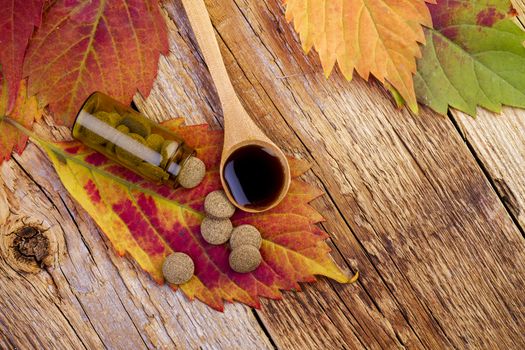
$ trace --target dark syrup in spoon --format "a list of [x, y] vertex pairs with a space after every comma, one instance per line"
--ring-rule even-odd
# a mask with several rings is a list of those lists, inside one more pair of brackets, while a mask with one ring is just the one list
[[224, 179], [233, 197], [238, 204], [245, 207], [255, 209], [267, 206], [277, 199], [281, 192], [284, 185], [285, 176], [283, 167], [277, 156], [270, 150], [261, 146], [251, 145], [240, 148], [232, 153], [225, 163], [224, 172]]

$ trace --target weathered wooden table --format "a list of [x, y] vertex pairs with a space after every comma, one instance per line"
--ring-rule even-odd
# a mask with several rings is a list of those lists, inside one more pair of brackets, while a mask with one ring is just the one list
[[[82, 349], [87, 348], [137, 349], [142, 348], [272, 348], [295, 349], [318, 348], [444, 348], [525, 349], [525, 111], [507, 108], [501, 117], [481, 110], [476, 120], [456, 111], [445, 118], [423, 108], [419, 117], [396, 109], [386, 91], [377, 82], [368, 84], [356, 77], [352, 83], [346, 82], [338, 72], [326, 81], [315, 53], [305, 56], [290, 25], [285, 22], [281, 0], [207, 0], [229, 72], [239, 95], [258, 124], [287, 152], [307, 159], [315, 165], [306, 178], [328, 192], [313, 204], [328, 219], [322, 226], [331, 233], [335, 259], [343, 266], [361, 270], [361, 278], [356, 285], [341, 285], [322, 278], [299, 293], [287, 292], [283, 301], [264, 301], [261, 311], [238, 305], [228, 305], [223, 315], [156, 284], [130, 260], [117, 257], [91, 219], [65, 191], [43, 152], [31, 144], [23, 155], [0, 166], [0, 225], [6, 231], [23, 220], [42, 223], [53, 234], [51, 267], [27, 275], [17, 263], [0, 256], [0, 348]], [[149, 99], [136, 98], [136, 103], [146, 114], [160, 120], [185, 115], [190, 123], [207, 122], [219, 128], [222, 120], [217, 97], [178, 0], [165, 2], [165, 13], [170, 31], [171, 54], [161, 61], [158, 80]], [[41, 126], [38, 132], [59, 138], [67, 134], [67, 130]]]

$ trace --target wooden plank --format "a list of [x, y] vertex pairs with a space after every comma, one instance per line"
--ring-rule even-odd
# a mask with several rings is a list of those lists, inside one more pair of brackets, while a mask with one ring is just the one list
[[[525, 346], [521, 331], [525, 327], [523, 289], [525, 281], [525, 241], [450, 120], [424, 110], [419, 117], [394, 108], [389, 97], [375, 84], [366, 84], [357, 77], [352, 84], [345, 82], [338, 73], [325, 81], [315, 55], [303, 56], [296, 36], [284, 19], [280, 1], [211, 1], [206, 2], [220, 38], [230, 74], [240, 96], [258, 124], [290, 153], [302, 155], [315, 163], [310, 180], [319, 182], [330, 194], [314, 204], [328, 217], [326, 228], [332, 233], [338, 259], [361, 270], [362, 276], [359, 286], [341, 286], [324, 280], [300, 294], [287, 293], [284, 301], [267, 303], [260, 314], [275, 342], [284, 348], [296, 348], [326, 345], [356, 347], [464, 347], [519, 348]], [[202, 61], [196, 53], [182, 60], [169, 56], [165, 64], [170, 70], [161, 69], [157, 84], [150, 98], [140, 105], [149, 113], [184, 113], [185, 107], [175, 104], [167, 91], [174, 86], [180, 86], [186, 93], [201, 99], [197, 104], [208, 121], [217, 120], [217, 103]], [[172, 35], [186, 37], [190, 31], [177, 1], [165, 4], [169, 14], [179, 31]], [[185, 39], [171, 49], [178, 55], [186, 54], [194, 44]]]
[[452, 115], [459, 128], [464, 139], [469, 145], [489, 177], [493, 186], [504, 203], [509, 213], [515, 220], [523, 233], [525, 229], [525, 111], [506, 107], [499, 116], [482, 109], [478, 109], [478, 114], [476, 119], [458, 111], [452, 110]]

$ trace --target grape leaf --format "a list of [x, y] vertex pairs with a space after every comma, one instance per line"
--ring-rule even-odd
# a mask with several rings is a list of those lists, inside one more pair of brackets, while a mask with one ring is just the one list
[[417, 111], [417, 105], [413, 82], [413, 75], [416, 70], [416, 57], [421, 57], [418, 42], [424, 43], [424, 35], [421, 25], [431, 26], [431, 18], [424, 0], [379, 0], [375, 1], [365, 0], [284, 0], [287, 5], [286, 16], [289, 21], [294, 21], [294, 25], [301, 38], [304, 51], [309, 52], [313, 46], [318, 51], [326, 76], [329, 76], [336, 62], [347, 79], [351, 80], [354, 68], [363, 79], [368, 80], [370, 73], [383, 83], [388, 82], [395, 87], [407, 102], [412, 110]]
[[33, 32], [34, 28], [40, 25], [44, 0], [0, 0], [0, 66], [7, 81], [7, 94], [8, 98], [6, 112], [9, 113], [15, 104], [15, 100], [18, 94], [20, 81], [22, 80], [22, 72], [23, 60], [30, 36]]
[[8, 94], [8, 84], [0, 72], [0, 164], [5, 160], [10, 159], [11, 153], [16, 150], [20, 155], [23, 151], [27, 142], [27, 136], [19, 131], [13, 126], [2, 121], [3, 116], [7, 116], [30, 130], [34, 121], [40, 120], [43, 111], [38, 108], [38, 104], [35, 97], [27, 97], [25, 79], [19, 83], [18, 92], [13, 107], [8, 114], [9, 99]]
[[91, 1], [73, 0], [57, 0], [46, 13], [43, 23], [30, 42], [24, 66], [24, 73], [29, 79], [28, 89], [30, 94], [37, 94], [40, 102], [48, 105], [58, 121], [70, 125], [84, 100], [94, 91], [102, 91], [125, 103], [130, 102], [137, 89], [144, 97], [148, 95], [156, 75], [159, 55], [168, 53], [167, 27], [158, 5], [158, 0], [95, 0]]
[[216, 310], [223, 310], [223, 301], [238, 301], [253, 307], [260, 307], [259, 297], [278, 299], [282, 297], [280, 290], [300, 289], [298, 282], [315, 282], [315, 275], [324, 275], [342, 283], [347, 283], [355, 281], [337, 267], [329, 255], [330, 249], [326, 242], [328, 235], [317, 227], [316, 223], [322, 220], [321, 215], [307, 203], [321, 195], [321, 191], [296, 178], [308, 169], [302, 161], [291, 160], [293, 181], [288, 195], [276, 208], [261, 214], [251, 214], [238, 211], [232, 219], [233, 225], [252, 224], [260, 229], [264, 239], [261, 250], [263, 262], [253, 273], [239, 274], [230, 269], [228, 262], [229, 250], [226, 245], [216, 246], [205, 243], [200, 234], [200, 223], [203, 218], [203, 202], [206, 194], [221, 187], [218, 169], [223, 138], [223, 131], [210, 131], [206, 125], [183, 127], [181, 118], [164, 124], [183, 137], [190, 146], [195, 148], [199, 158], [205, 162], [208, 170], [203, 183], [193, 190], [173, 189], [165, 185], [152, 184], [76, 142], [60, 143], [40, 142], [50, 157], [64, 185], [69, 192], [93, 218], [112, 243], [118, 254], [123, 255], [127, 252], [157, 283], [164, 283], [161, 268], [164, 258], [174, 251], [186, 252], [195, 262], [195, 275], [188, 283], [178, 286], [189, 299], [197, 298]]
[[475, 117], [477, 105], [499, 113], [503, 104], [518, 107], [525, 107], [525, 48], [523, 44], [525, 40], [525, 32], [509, 18], [516, 13], [509, 1], [505, 0], [458, 1], [447, 0], [440, 0], [434, 5], [429, 5], [434, 24], [434, 29], [425, 29], [427, 43], [423, 50], [423, 57], [417, 61], [418, 71], [414, 78], [418, 100], [441, 114], [446, 114], [449, 105]]

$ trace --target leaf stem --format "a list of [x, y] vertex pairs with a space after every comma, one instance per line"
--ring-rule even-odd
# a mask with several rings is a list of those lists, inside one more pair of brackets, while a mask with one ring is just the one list
[[21, 132], [27, 136], [34, 142], [40, 145], [43, 143], [46, 143], [46, 141], [33, 132], [22, 125], [13, 119], [7, 116], [0, 116], [0, 122], [5, 122], [16, 128]]

